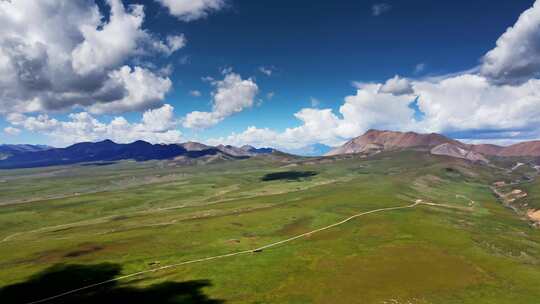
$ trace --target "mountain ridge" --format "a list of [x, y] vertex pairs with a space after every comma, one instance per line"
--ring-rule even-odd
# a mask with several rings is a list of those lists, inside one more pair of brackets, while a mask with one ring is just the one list
[[46, 166], [75, 164], [79, 163], [109, 161], [115, 161], [131, 159], [137, 161], [174, 159], [181, 157], [185, 159], [197, 159], [208, 157], [222, 156], [221, 159], [239, 159], [252, 157], [263, 154], [270, 154], [278, 151], [270, 148], [255, 148], [250, 146], [241, 148], [221, 145], [216, 147], [194, 142], [189, 142], [177, 144], [153, 144], [140, 140], [131, 143], [123, 144], [113, 142], [112, 140], [107, 139], [99, 142], [83, 142], [74, 144], [64, 148], [53, 148], [36, 151], [29, 151], [7, 155], [2, 159], [0, 159], [0, 169], [43, 167]]
[[437, 133], [431, 133], [427, 134], [412, 132], [403, 132], [395, 131], [370, 129], [362, 135], [354, 138], [350, 140], [341, 146], [332, 150], [324, 155], [331, 156], [345, 154], [366, 153], [370, 153], [409, 148], [418, 148], [429, 149], [433, 154], [446, 155], [474, 160], [483, 160], [480, 155], [487, 156], [515, 157], [524, 156], [540, 157], [540, 140], [527, 141], [508, 146], [501, 146], [490, 144], [467, 144]]

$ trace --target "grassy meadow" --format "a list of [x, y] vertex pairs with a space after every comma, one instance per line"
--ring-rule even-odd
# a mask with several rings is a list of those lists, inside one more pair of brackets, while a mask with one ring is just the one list
[[[540, 232], [498, 202], [488, 186], [496, 180], [515, 178], [507, 171], [414, 151], [382, 153], [370, 158], [352, 157], [329, 159], [256, 158], [204, 165], [180, 166], [164, 161], [137, 162], [0, 171], [0, 303], [27, 303], [113, 277], [186, 261], [256, 248], [331, 224], [358, 213], [376, 209], [410, 205], [416, 200], [454, 207], [419, 205], [412, 208], [368, 214], [337, 227], [259, 252], [190, 264], [138, 276], [50, 301], [54, 303], [262, 303], [453, 303], [540, 303]], [[540, 205], [540, 194], [537, 182], [529, 199], [532, 204]]]

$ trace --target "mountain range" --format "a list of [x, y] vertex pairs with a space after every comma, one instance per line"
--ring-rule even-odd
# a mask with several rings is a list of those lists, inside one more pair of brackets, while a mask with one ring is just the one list
[[[41, 167], [45, 166], [114, 161], [131, 159], [136, 161], [157, 160], [169, 159], [185, 163], [191, 163], [197, 160], [208, 162], [218, 160], [229, 160], [249, 158], [259, 155], [267, 155], [280, 152], [272, 148], [257, 148], [247, 145], [240, 147], [225, 145], [211, 146], [196, 142], [189, 142], [177, 144], [153, 144], [143, 141], [138, 141], [127, 144], [121, 144], [108, 140], [98, 142], [88, 142], [78, 143], [65, 148], [56, 148], [38, 145], [0, 145], [0, 169]], [[341, 146], [330, 150], [325, 156], [332, 156], [346, 154], [374, 154], [379, 152], [406, 149], [412, 149], [428, 151], [435, 155], [442, 155], [469, 160], [475, 162], [489, 163], [489, 157], [520, 157], [525, 156], [540, 157], [540, 141], [523, 142], [509, 146], [500, 146], [489, 144], [482, 144], [476, 145], [464, 143], [437, 133], [423, 134], [412, 132], [382, 131], [373, 129], [360, 136], [352, 139]], [[315, 148], [326, 152], [329, 147], [323, 146]]]
[[53, 148], [45, 145], [33, 145], [23, 144], [19, 145], [3, 144], [4, 145], [0, 145], [0, 160], [2, 160], [17, 154], [28, 152], [34, 152], [46, 150]]
[[127, 144], [119, 144], [109, 140], [98, 142], [88, 142], [78, 143], [65, 148], [56, 148], [35, 146], [29, 147], [17, 146], [9, 150], [5, 148], [4, 156], [0, 161], [0, 168], [6, 169], [13, 168], [27, 168], [92, 162], [115, 161], [130, 159], [138, 161], [172, 159], [237, 159], [247, 158], [263, 154], [271, 154], [277, 150], [269, 148], [257, 148], [250, 146], [237, 147], [220, 145], [215, 147], [193, 142], [178, 144], [153, 144], [143, 141], [138, 141]]
[[327, 153], [326, 156], [361, 153], [367, 154], [378, 153], [378, 152], [412, 148], [417, 149], [429, 150], [432, 154], [439, 155], [444, 155], [466, 159], [473, 161], [480, 161], [487, 162], [486, 156], [515, 157], [527, 156], [540, 157], [540, 141], [532, 141], [524, 142], [508, 146], [500, 146], [489, 144], [466, 144], [437, 133], [423, 134], [412, 132], [382, 131], [373, 129], [360, 136], [352, 139], [341, 146], [334, 149]]

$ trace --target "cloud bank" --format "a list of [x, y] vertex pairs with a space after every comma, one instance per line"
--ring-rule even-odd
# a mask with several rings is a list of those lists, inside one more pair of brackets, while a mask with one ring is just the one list
[[[81, 112], [69, 114], [69, 120], [61, 121], [50, 117], [46, 114], [34, 116], [29, 116], [19, 113], [13, 113], [7, 116], [7, 121], [17, 128], [23, 128], [28, 131], [48, 135], [51, 139], [53, 144], [59, 146], [65, 146], [79, 142], [94, 141], [109, 139], [119, 143], [129, 143], [138, 140], [144, 140], [153, 143], [176, 143], [181, 141], [181, 132], [176, 129], [177, 122], [174, 116], [174, 108], [170, 105], [166, 104], [161, 107], [144, 112], [139, 123], [130, 123], [127, 119], [122, 116], [117, 116], [108, 123], [100, 121], [91, 114], [87, 112]], [[5, 130], [5, 132], [13, 132], [14, 130]]]
[[0, 115], [14, 112], [21, 113], [71, 110], [75, 108], [83, 108], [93, 113], [118, 113], [128, 111], [140, 111], [159, 106], [172, 85], [170, 79], [144, 67], [125, 65], [130, 58], [144, 58], [155, 54], [170, 55], [185, 46], [185, 38], [181, 35], [172, 35], [162, 41], [141, 27], [145, 18], [142, 5], [131, 5], [126, 8], [120, 0], [106, 0], [106, 6], [109, 10], [109, 18], [105, 19], [98, 6], [92, 1], [83, 0], [61, 1], [48, 1], [18, 0], [16, 1], [0, 1], [0, 18], [2, 22], [0, 39]]

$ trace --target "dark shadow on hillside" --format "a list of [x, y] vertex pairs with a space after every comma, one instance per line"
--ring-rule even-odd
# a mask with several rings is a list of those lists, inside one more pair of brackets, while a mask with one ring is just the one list
[[263, 181], [286, 180], [289, 181], [297, 181], [308, 178], [314, 176], [318, 174], [318, 172], [312, 171], [288, 171], [284, 172], [282, 172], [270, 173], [265, 175], [260, 179]]
[[[193, 304], [197, 303], [208, 304], [219, 304], [225, 302], [221, 300], [210, 299], [203, 293], [202, 289], [212, 285], [206, 280], [198, 281], [174, 282], [165, 282], [141, 288], [122, 286], [121, 282], [114, 282], [81, 291], [43, 303], [80, 304], [88, 304], [92, 303], [105, 304], [135, 303], [140, 304]], [[24, 282], [6, 286], [0, 289], [0, 303], [4, 304], [27, 303], [39, 300], [95, 283], [109, 280], [120, 274], [121, 268], [118, 264], [105, 263], [92, 265], [67, 265], [61, 264], [53, 266], [35, 275]]]

